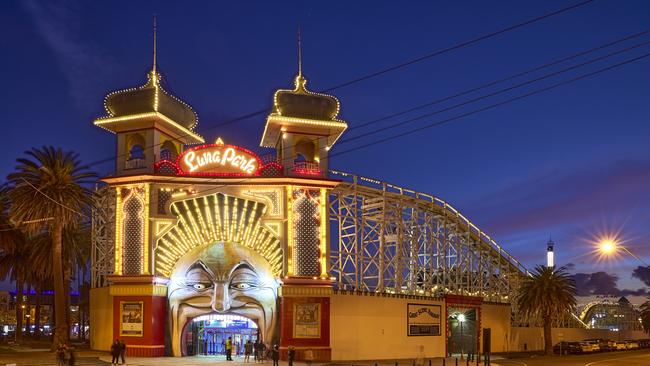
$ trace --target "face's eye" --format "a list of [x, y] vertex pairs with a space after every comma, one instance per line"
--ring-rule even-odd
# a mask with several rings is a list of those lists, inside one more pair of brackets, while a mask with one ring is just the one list
[[211, 287], [211, 284], [209, 283], [188, 283], [188, 286], [191, 287], [196, 290], [201, 291], [207, 289]]
[[240, 290], [244, 290], [249, 289], [255, 286], [254, 284], [250, 283], [241, 282], [239, 283], [233, 283], [231, 284], [231, 288]]
[[259, 277], [256, 272], [247, 266], [240, 266], [232, 273], [230, 281], [230, 288], [235, 290], [244, 291], [249, 290], [253, 290], [263, 285], [262, 284]]

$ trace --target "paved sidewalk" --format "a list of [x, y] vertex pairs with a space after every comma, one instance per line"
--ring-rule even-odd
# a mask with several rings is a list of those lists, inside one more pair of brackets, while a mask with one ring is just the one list
[[[234, 361], [230, 362], [226, 361], [224, 356], [197, 356], [180, 358], [172, 357], [128, 357], [126, 366], [199, 366], [208, 365], [231, 366], [272, 366], [272, 360], [260, 363], [251, 362], [247, 363], [243, 362], [243, 357], [234, 357]], [[52, 366], [56, 365], [54, 353], [48, 351], [40, 350], [39, 351], [4, 353], [0, 353], [0, 366], [14, 363], [18, 366]], [[294, 362], [294, 366], [396, 366], [414, 366], [414, 360], [401, 360], [361, 361], [344, 361], [328, 363], [313, 363], [309, 365], [303, 362]], [[111, 357], [108, 352], [82, 350], [77, 353], [78, 359], [77, 366], [103, 366], [110, 365]], [[424, 366], [443, 366], [442, 358], [435, 358], [429, 364], [429, 359], [425, 360]], [[444, 366], [456, 366], [455, 358], [447, 358]], [[458, 366], [467, 366], [466, 360], [458, 360]], [[280, 361], [280, 366], [288, 366], [287, 361]], [[475, 361], [469, 365], [477, 365]]]
[[[127, 366], [196, 366], [209, 365], [232, 366], [272, 366], [272, 361], [268, 360], [261, 363], [249, 362], [247, 363], [243, 362], [243, 357], [234, 357], [234, 361], [230, 362], [226, 361], [224, 356], [195, 356], [193, 357], [181, 357], [183, 358], [169, 357], [148, 358], [140, 357], [131, 357], [127, 359]], [[294, 362], [294, 366], [394, 366], [414, 366], [414, 360], [405, 360], [358, 361], [340, 361], [328, 363], [319, 363], [315, 362], [310, 365], [303, 362]], [[429, 364], [429, 359], [425, 360], [424, 366], [442, 366], [443, 362], [442, 358], [435, 358]], [[456, 366], [456, 360], [452, 358], [445, 359], [445, 366]], [[100, 357], [100, 360], [110, 363], [111, 357], [107, 355]], [[466, 366], [468, 361], [458, 359], [458, 366]], [[287, 361], [279, 361], [280, 366], [288, 366]], [[472, 366], [477, 365], [475, 360], [468, 363]], [[494, 361], [491, 365], [495, 365]]]

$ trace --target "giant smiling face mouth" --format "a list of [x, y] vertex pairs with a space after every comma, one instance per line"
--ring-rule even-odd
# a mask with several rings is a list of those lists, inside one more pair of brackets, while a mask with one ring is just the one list
[[170, 326], [173, 356], [181, 356], [181, 334], [186, 323], [196, 317], [215, 313], [220, 314], [232, 314], [249, 318], [257, 323], [263, 341], [269, 343], [273, 338], [277, 315], [276, 304], [278, 283], [272, 275], [267, 261], [250, 249], [231, 243], [217, 243], [210, 246], [195, 249], [179, 259], [172, 274], [168, 289]]

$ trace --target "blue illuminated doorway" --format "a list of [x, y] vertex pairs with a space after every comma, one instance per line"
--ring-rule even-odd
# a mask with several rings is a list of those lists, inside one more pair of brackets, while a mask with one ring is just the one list
[[221, 357], [225, 358], [225, 346], [227, 338], [232, 337], [233, 351], [233, 357], [244, 355], [244, 345], [249, 339], [253, 344], [259, 335], [258, 325], [252, 320], [238, 315], [222, 314], [209, 314], [192, 319], [187, 325], [183, 337], [183, 351], [185, 356], [208, 356]]

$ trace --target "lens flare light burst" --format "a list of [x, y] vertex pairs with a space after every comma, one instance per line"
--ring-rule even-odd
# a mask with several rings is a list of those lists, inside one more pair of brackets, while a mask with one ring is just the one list
[[612, 261], [617, 261], [623, 259], [623, 255], [621, 246], [625, 241], [620, 237], [620, 233], [603, 233], [595, 235], [589, 242], [593, 247], [592, 254], [597, 258], [597, 262]]

